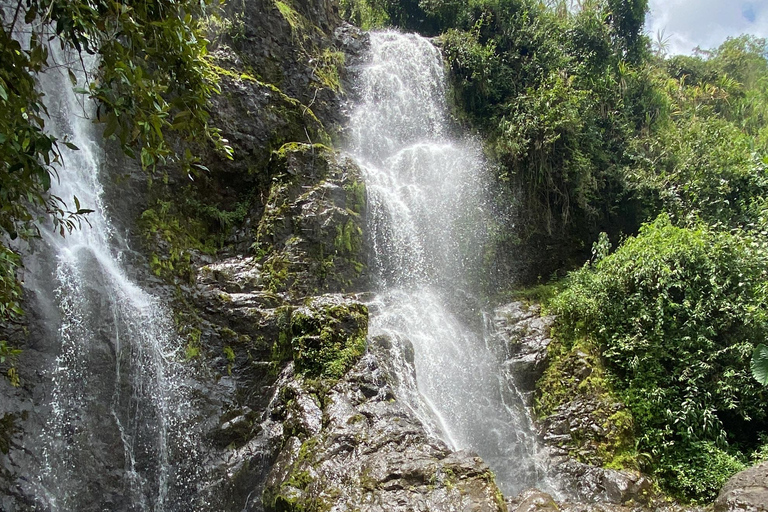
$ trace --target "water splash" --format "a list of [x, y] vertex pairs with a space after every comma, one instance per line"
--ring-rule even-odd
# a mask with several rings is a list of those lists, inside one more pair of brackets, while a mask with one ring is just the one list
[[[53, 67], [39, 79], [50, 117], [45, 126], [54, 137], [74, 143], [80, 150], [74, 151], [61, 145], [62, 157], [51, 192], [73, 205], [75, 196], [82, 207], [94, 210], [76, 231], [63, 238], [49, 226], [41, 226], [42, 241], [29, 268], [36, 269], [27, 281], [53, 326], [49, 329], [57, 355], [50, 371], [49, 414], [38, 446], [30, 447], [41, 459], [38, 495], [44, 507], [51, 510], [117, 510], [146, 511], [189, 510], [199, 479], [199, 440], [191, 418], [189, 374], [170, 316], [160, 302], [129, 278], [123, 261], [126, 248], [118, 241], [104, 197], [102, 153], [90, 103], [74, 93], [67, 73]], [[59, 63], [69, 58], [52, 45], [51, 56]]]
[[488, 218], [486, 203], [487, 184], [480, 145], [475, 140], [451, 138], [447, 117], [443, 63], [438, 50], [425, 38], [393, 32], [371, 33], [370, 63], [359, 72], [358, 85], [360, 98], [350, 119], [351, 151], [363, 167], [368, 194], [368, 212], [372, 267], [378, 293], [369, 328], [370, 336], [386, 335], [400, 343], [403, 351], [412, 342], [417, 383], [403, 378], [398, 390], [431, 431], [456, 449], [472, 449], [482, 456], [495, 472], [500, 486], [507, 495], [532, 486], [547, 487], [537, 454], [537, 444], [525, 405], [490, 341], [494, 337], [484, 334], [481, 312], [473, 310], [471, 275], [480, 268]]

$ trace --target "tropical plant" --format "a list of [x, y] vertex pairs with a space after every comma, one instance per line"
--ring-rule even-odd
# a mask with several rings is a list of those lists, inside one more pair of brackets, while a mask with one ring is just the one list
[[711, 499], [730, 474], [724, 469], [706, 480], [711, 457], [689, 457], [693, 453], [699, 453], [703, 442], [724, 461], [746, 459], [750, 449], [757, 449], [755, 433], [768, 431], [768, 417], [764, 406], [768, 393], [751, 378], [748, 358], [768, 333], [767, 292], [763, 283], [768, 272], [768, 255], [763, 235], [713, 229], [703, 224], [687, 227], [674, 226], [667, 215], [663, 215], [643, 227], [637, 237], [628, 238], [615, 252], [568, 276], [566, 289], [552, 301], [552, 309], [558, 316], [558, 333], [568, 341], [586, 337], [595, 342], [635, 420], [641, 451], [652, 454], [654, 471], [665, 478], [665, 486], [682, 496], [702, 500]]
[[761, 343], [755, 346], [752, 356], [751, 367], [752, 374], [757, 381], [764, 386], [768, 386], [768, 346]]

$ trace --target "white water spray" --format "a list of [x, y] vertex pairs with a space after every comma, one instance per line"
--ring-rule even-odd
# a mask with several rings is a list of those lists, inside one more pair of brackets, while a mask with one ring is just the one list
[[[29, 450], [38, 453], [41, 460], [38, 495], [42, 506], [53, 511], [123, 510], [138, 511], [188, 510], [199, 478], [197, 438], [189, 417], [189, 391], [185, 385], [188, 371], [169, 314], [157, 299], [140, 288], [126, 274], [122, 245], [118, 243], [104, 200], [102, 158], [89, 101], [74, 93], [67, 73], [52, 67], [40, 79], [50, 117], [45, 126], [56, 138], [74, 143], [80, 150], [74, 151], [60, 145], [64, 162], [56, 168], [60, 179], [53, 184], [51, 192], [66, 201], [71, 209], [76, 196], [81, 207], [94, 210], [77, 230], [63, 237], [50, 228], [42, 227], [43, 242], [34, 255], [38, 262], [31, 265], [37, 271], [27, 279], [43, 309], [53, 313], [46, 319], [58, 354], [50, 373], [50, 413], [39, 442]], [[52, 57], [60, 63], [68, 57], [52, 49]]]
[[368, 211], [372, 268], [379, 293], [369, 327], [370, 336], [387, 335], [403, 344], [412, 342], [417, 383], [402, 380], [399, 391], [431, 431], [456, 449], [470, 449], [482, 456], [495, 472], [504, 493], [512, 495], [530, 486], [548, 487], [536, 455], [536, 441], [526, 409], [494, 348], [487, 345], [480, 313], [471, 309], [472, 271], [479, 268], [486, 229], [486, 184], [480, 145], [472, 140], [458, 140], [450, 136], [445, 99], [444, 71], [440, 53], [427, 39], [393, 32], [371, 33], [371, 61], [360, 73], [358, 84], [360, 99], [351, 117], [351, 150], [363, 167], [368, 194]]

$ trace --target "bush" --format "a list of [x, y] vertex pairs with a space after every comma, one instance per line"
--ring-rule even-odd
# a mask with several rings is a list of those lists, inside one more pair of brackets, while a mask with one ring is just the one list
[[712, 499], [725, 478], [740, 467], [738, 462], [759, 444], [759, 433], [768, 431], [766, 404], [767, 392], [751, 377], [750, 360], [754, 346], [765, 339], [768, 331], [765, 306], [768, 299], [764, 282], [768, 267], [765, 239], [741, 231], [725, 232], [706, 227], [678, 228], [663, 214], [653, 222], [642, 227], [637, 237], [627, 239], [614, 254], [605, 257], [569, 275], [566, 287], [550, 304], [558, 319], [558, 331], [564, 339], [578, 339], [585, 336], [597, 343], [615, 386], [631, 410], [638, 428], [640, 450], [651, 455], [656, 473], [666, 478], [665, 484], [674, 494], [696, 500]]

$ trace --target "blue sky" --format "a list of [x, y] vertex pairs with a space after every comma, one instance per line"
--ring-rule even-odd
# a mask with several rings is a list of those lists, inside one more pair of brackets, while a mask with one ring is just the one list
[[664, 37], [668, 39], [669, 52], [673, 54], [690, 54], [697, 45], [704, 49], [717, 47], [729, 36], [735, 36], [745, 33], [753, 34], [762, 37], [768, 37], [768, 0], [649, 0], [650, 11], [646, 20], [646, 30], [655, 41], [657, 31], [664, 29]]

